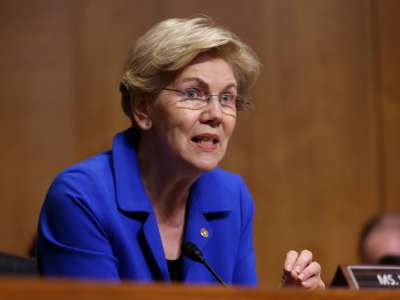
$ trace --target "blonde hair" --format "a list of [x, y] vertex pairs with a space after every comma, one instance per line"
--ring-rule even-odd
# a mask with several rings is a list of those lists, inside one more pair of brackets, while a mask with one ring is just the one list
[[127, 61], [124, 68], [121, 86], [123, 111], [132, 119], [129, 99], [146, 95], [156, 95], [163, 88], [173, 81], [177, 73], [202, 53], [209, 53], [225, 59], [232, 66], [238, 85], [238, 91], [242, 100], [238, 105], [238, 110], [242, 110], [250, 104], [249, 90], [258, 77], [260, 64], [254, 51], [244, 43], [233, 33], [215, 24], [210, 18], [203, 16], [182, 19], [174, 18], [165, 20], [155, 25], [141, 37], [137, 41], [133, 48], [129, 52]]

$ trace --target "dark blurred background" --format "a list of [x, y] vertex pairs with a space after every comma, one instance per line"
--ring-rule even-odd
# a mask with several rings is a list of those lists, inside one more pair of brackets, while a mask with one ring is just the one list
[[281, 267], [287, 249], [310, 248], [324, 267], [323, 276], [329, 282], [338, 263], [357, 263], [356, 248], [357, 236], [365, 219], [378, 212], [400, 210], [400, 137], [400, 0], [254, 0], [250, 1], [108, 0], [42, 0], [38, 1], [4, 0], [0, 3], [0, 161], [0, 250], [21, 255], [26, 254], [34, 236], [39, 210], [49, 184], [58, 172], [71, 164], [110, 147], [113, 135], [130, 125], [121, 110], [118, 89], [122, 68], [128, 49], [135, 39], [156, 22], [169, 17], [185, 17], [200, 13], [206, 14], [236, 33], [254, 48], [263, 63], [262, 75], [254, 90], [255, 109], [242, 115], [223, 167], [243, 175], [256, 201], [255, 238], [260, 286], [279, 287]]

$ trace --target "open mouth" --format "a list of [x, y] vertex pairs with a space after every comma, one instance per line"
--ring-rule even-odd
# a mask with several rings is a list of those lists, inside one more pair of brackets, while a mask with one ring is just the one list
[[198, 135], [191, 138], [191, 142], [192, 141], [200, 145], [215, 145], [219, 143], [219, 139], [217, 135], [207, 134], [200, 134], [202, 135]]

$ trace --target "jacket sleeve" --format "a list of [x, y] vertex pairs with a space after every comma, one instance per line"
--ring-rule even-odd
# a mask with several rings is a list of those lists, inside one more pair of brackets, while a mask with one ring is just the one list
[[67, 277], [106, 280], [118, 281], [118, 261], [114, 256], [109, 242], [108, 223], [93, 203], [104, 204], [104, 190], [90, 175], [77, 171], [78, 172], [63, 173], [55, 180], [48, 192], [40, 215], [38, 233], [38, 260], [39, 270], [42, 275], [56, 277]]
[[258, 285], [257, 275], [256, 271], [255, 254], [253, 242], [253, 228], [254, 208], [254, 204], [251, 195], [244, 182], [241, 179], [241, 197], [240, 201], [241, 205], [241, 234], [240, 238], [237, 258], [234, 272], [233, 283], [234, 284], [256, 286]]

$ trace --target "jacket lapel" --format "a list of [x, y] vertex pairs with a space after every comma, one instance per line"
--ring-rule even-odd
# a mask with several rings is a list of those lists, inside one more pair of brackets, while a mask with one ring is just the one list
[[[211, 223], [207, 218], [210, 214], [229, 212], [231, 209], [231, 204], [229, 200], [233, 196], [229, 193], [225, 194], [226, 189], [222, 188], [218, 188], [218, 181], [215, 180], [219, 177], [212, 171], [201, 176], [193, 185], [191, 189], [186, 218], [186, 227], [184, 237], [184, 241], [190, 241], [195, 244], [205, 255], [207, 261], [207, 257], [205, 250], [208, 243], [213, 243], [213, 231]], [[184, 261], [183, 275], [184, 281], [196, 282], [196, 276], [200, 273], [195, 271], [198, 268], [205, 268], [198, 263], [184, 256]]]
[[153, 266], [155, 264], [158, 270], [151, 270], [155, 277], [162, 277], [155, 279], [169, 280], [169, 273], [159, 232], [154, 212], [151, 205], [150, 201], [144, 188], [139, 169], [134, 145], [135, 141], [134, 135], [131, 129], [116, 135], [113, 141], [112, 155], [113, 161], [118, 206], [120, 210], [131, 216], [141, 216], [134, 219], [141, 220], [143, 223], [142, 232], [147, 246], [142, 249], [145, 253], [146, 259], [154, 260], [148, 266]]
[[169, 281], [170, 279], [167, 263], [166, 261], [162, 243], [159, 232], [156, 219], [154, 214], [150, 214], [143, 226], [143, 230], [144, 236], [148, 246], [148, 249], [151, 253], [153, 258], [157, 265], [161, 279], [164, 281]]
[[[202, 210], [200, 209], [197, 195], [192, 197], [191, 197], [188, 209], [186, 218], [187, 222], [183, 242], [188, 241], [194, 243], [202, 252], [207, 244], [211, 239], [213, 234], [212, 229]], [[186, 279], [191, 277], [191, 272], [199, 263], [192, 260], [184, 256], [183, 263], [183, 278], [187, 281]]]

